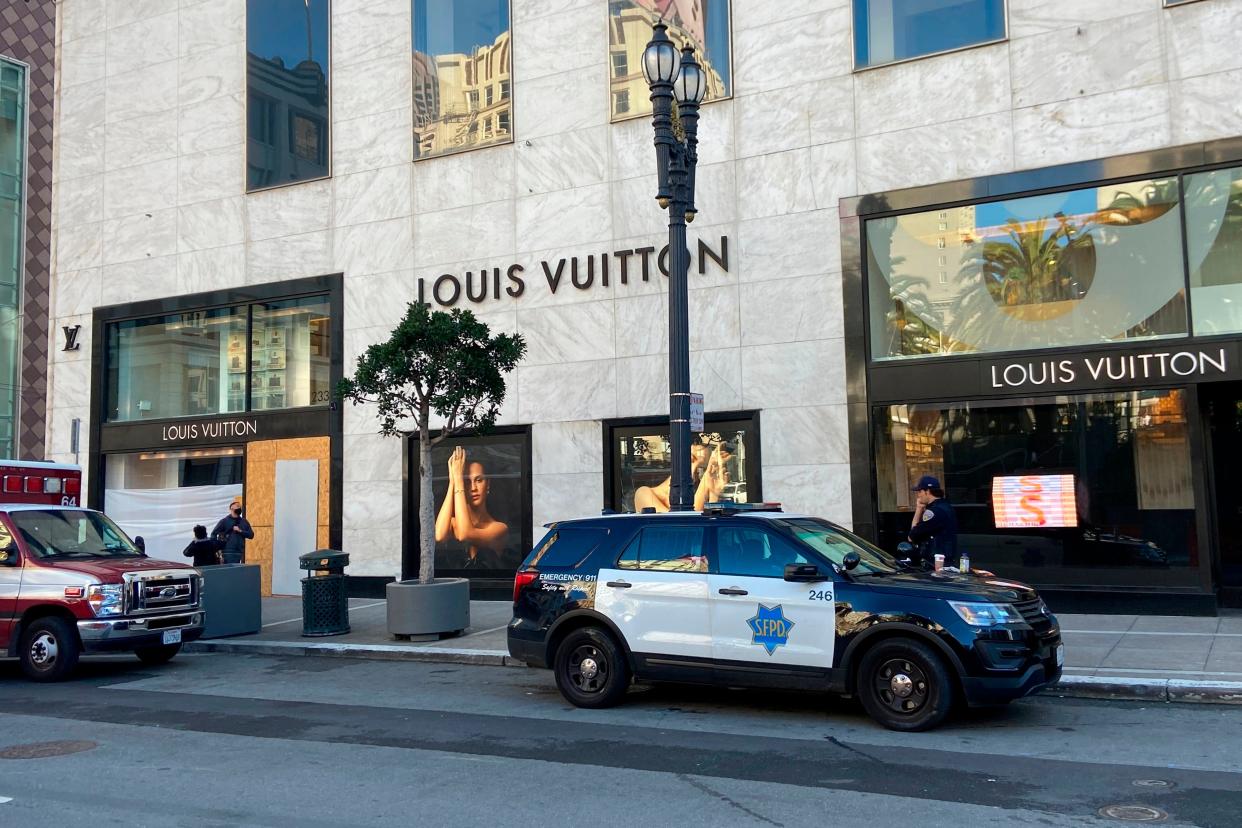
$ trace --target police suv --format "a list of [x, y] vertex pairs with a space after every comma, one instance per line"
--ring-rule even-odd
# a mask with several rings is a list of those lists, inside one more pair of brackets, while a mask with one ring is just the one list
[[513, 617], [507, 633], [509, 654], [534, 666], [551, 667], [564, 698], [579, 707], [598, 708], [620, 703], [632, 679], [818, 690], [859, 697], [869, 714], [888, 729], [922, 731], [939, 725], [959, 700], [973, 706], [1008, 703], [1058, 680], [1064, 653], [1057, 622], [1032, 587], [983, 575], [913, 569], [840, 527], [819, 518], [782, 513], [777, 504], [711, 504], [701, 513], [604, 515], [555, 523], [515, 574]]

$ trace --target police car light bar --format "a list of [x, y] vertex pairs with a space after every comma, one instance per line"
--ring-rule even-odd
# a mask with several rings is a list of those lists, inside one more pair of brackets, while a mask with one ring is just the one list
[[720, 502], [709, 502], [704, 505], [703, 514], [710, 514], [733, 513], [748, 511], [782, 511], [781, 503], [775, 502], [741, 503], [726, 501]]

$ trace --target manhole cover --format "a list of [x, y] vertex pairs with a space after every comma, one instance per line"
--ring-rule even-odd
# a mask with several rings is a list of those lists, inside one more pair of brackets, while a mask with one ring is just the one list
[[46, 758], [71, 754], [91, 750], [98, 746], [96, 742], [85, 740], [70, 740], [33, 743], [13, 746], [0, 750], [0, 759], [27, 759]]
[[1159, 809], [1153, 807], [1141, 805], [1111, 805], [1100, 809], [1100, 815], [1115, 820], [1142, 822], [1153, 822], [1167, 819], [1167, 814]]
[[1170, 788], [1174, 787], [1174, 783], [1165, 780], [1153, 779], [1140, 779], [1132, 782], [1132, 786], [1147, 788]]

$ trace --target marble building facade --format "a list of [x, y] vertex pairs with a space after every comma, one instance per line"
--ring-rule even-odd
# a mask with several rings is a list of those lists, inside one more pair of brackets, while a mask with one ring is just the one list
[[[529, 288], [521, 295], [465, 304], [496, 329], [522, 332], [530, 351], [511, 379], [501, 422], [532, 427], [532, 523], [599, 511], [603, 503], [602, 422], [667, 412], [666, 284], [660, 278], [550, 292], [536, 263], [665, 244], [664, 214], [654, 205], [655, 171], [649, 119], [610, 123], [607, 13], [597, 0], [512, 0], [513, 143], [413, 162], [409, 0], [333, 0], [331, 14], [331, 178], [247, 194], [245, 0], [63, 0], [59, 5], [51, 329], [91, 324], [95, 307], [336, 273], [344, 274], [344, 369], [389, 332], [424, 280], [523, 262]], [[1009, 0], [1007, 41], [855, 72], [848, 0], [732, 1], [733, 97], [702, 107], [695, 236], [716, 247], [727, 236], [730, 268], [690, 274], [692, 388], [704, 394], [707, 411], [760, 411], [763, 497], [849, 525], [852, 517], [838, 206], [841, 198], [1242, 135], [1242, 51], [1219, 33], [1242, 31], [1242, 0], [1204, 0], [1166, 9], [1160, 0]], [[404, 490], [401, 444], [378, 435], [370, 411], [344, 410], [342, 541], [354, 575], [391, 576], [400, 568]], [[91, 336], [78, 351], [51, 351], [47, 459], [71, 462], [71, 422], [91, 420]]]

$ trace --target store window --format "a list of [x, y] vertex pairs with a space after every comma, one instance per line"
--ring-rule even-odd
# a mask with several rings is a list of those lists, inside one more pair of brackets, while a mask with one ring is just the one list
[[1188, 175], [1185, 177], [1186, 227], [1194, 331], [1198, 336], [1242, 332], [1242, 167]]
[[[1179, 181], [1171, 177], [1142, 180], [948, 209], [949, 235], [939, 232], [937, 212], [923, 212], [868, 220], [865, 227], [873, 360], [1087, 345], [1187, 335]], [[949, 261], [948, 278], [943, 284], [936, 276], [942, 255]]]
[[149, 556], [171, 560], [182, 559], [181, 552], [192, 539], [194, 525], [204, 525], [209, 532], [227, 512], [231, 502], [243, 497], [244, 452], [240, 446], [188, 450], [164, 450], [106, 455], [105, 462], [104, 510], [130, 537], [143, 536]]
[[251, 191], [329, 176], [329, 106], [330, 0], [247, 0], [247, 77], [248, 105], [247, 188]]
[[[756, 419], [707, 419], [705, 432], [692, 434], [691, 455], [691, 477], [695, 492], [695, 509], [701, 510], [704, 503], [720, 501], [748, 502], [760, 500], [759, 482], [758, 424]], [[639, 512], [646, 507], [661, 512], [669, 511], [671, 476], [671, 450], [667, 421], [656, 425], [632, 425], [616, 424], [609, 427], [611, 478], [610, 508], [624, 512]]]
[[331, 338], [328, 299], [316, 296], [236, 307], [189, 311], [170, 315], [110, 323], [105, 330], [107, 421], [131, 421], [328, 405], [331, 398]]
[[854, 39], [856, 68], [864, 68], [1002, 40], [1006, 37], [1005, 0], [854, 0]]
[[159, 317], [130, 320], [109, 325], [106, 332], [107, 386], [107, 419], [112, 422], [225, 413], [244, 410], [244, 349], [246, 326], [246, 307], [183, 312]]
[[0, 456], [15, 457], [15, 422], [17, 414], [20, 335], [20, 299], [23, 274], [26, 148], [26, 70], [23, 66], [0, 59]]
[[331, 398], [330, 377], [330, 334], [328, 301], [321, 296], [254, 305], [251, 333], [251, 409], [265, 410], [329, 404]]
[[652, 36], [654, 23], [661, 18], [668, 25], [668, 35], [679, 47], [692, 44], [707, 80], [706, 102], [728, 98], [731, 94], [731, 44], [729, 0], [609, 0], [609, 42], [611, 66], [610, 88], [613, 105], [612, 120], [618, 120], [651, 114], [650, 92], [642, 70], [642, 55]]
[[[414, 147], [415, 160], [511, 141], [511, 41], [509, 0], [412, 0], [412, 40]], [[501, 128], [485, 130], [479, 127], [481, 123], [498, 123]]]
[[1001, 402], [881, 406], [873, 409], [875, 460], [881, 546], [892, 553], [909, 530], [914, 502], [911, 486], [925, 473], [938, 477], [957, 514], [960, 546], [970, 552], [972, 565], [1003, 576], [1045, 585], [1197, 586], [1199, 562], [1191, 456], [1184, 390], [1167, 390]]
[[[432, 447], [433, 490], [437, 573], [467, 577], [492, 575], [509, 578], [531, 549], [531, 493], [529, 432], [525, 430], [448, 438]], [[406, 559], [407, 572], [418, 568], [418, 530], [414, 523]], [[418, 480], [410, 489], [410, 515], [418, 516]], [[417, 469], [417, 441], [411, 440], [411, 469]]]

